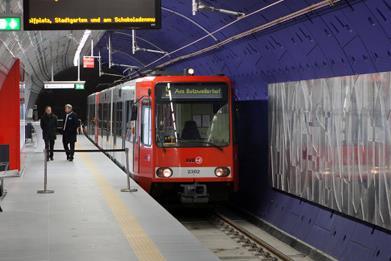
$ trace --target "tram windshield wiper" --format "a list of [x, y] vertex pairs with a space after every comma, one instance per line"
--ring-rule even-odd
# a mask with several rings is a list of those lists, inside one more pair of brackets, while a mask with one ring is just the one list
[[197, 141], [192, 141], [192, 143], [197, 143], [209, 145], [209, 146], [214, 147], [220, 150], [221, 151], [223, 151], [223, 147], [220, 146], [212, 142], [200, 140], [195, 140]]

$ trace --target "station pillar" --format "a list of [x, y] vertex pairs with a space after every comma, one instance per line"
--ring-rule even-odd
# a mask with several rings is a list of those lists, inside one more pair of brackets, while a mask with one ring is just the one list
[[20, 171], [20, 100], [20, 62], [17, 58], [8, 73], [3, 83], [0, 88], [0, 144], [8, 146], [9, 170], [15, 170]]

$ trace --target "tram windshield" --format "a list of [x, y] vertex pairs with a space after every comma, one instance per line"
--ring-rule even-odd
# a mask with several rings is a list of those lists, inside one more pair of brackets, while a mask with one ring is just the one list
[[226, 83], [159, 83], [156, 87], [157, 104], [156, 109], [156, 125], [156, 141], [159, 147], [215, 147], [220, 149], [229, 144], [230, 129], [229, 118], [228, 89]]

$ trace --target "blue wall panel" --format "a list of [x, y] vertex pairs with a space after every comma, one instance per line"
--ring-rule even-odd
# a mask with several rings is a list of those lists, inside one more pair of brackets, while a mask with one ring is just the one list
[[[364, 224], [326, 209], [274, 190], [269, 187], [269, 181], [265, 165], [267, 164], [267, 154], [263, 151], [268, 142], [264, 138], [267, 132], [267, 126], [258, 121], [254, 121], [255, 118], [267, 117], [267, 101], [243, 101], [239, 103], [240, 113], [240, 150], [241, 192], [237, 199], [240, 204], [267, 221], [302, 240], [342, 260], [389, 260], [391, 253], [390, 245], [391, 235], [370, 225]], [[263, 175], [255, 175], [253, 170], [258, 170]]]

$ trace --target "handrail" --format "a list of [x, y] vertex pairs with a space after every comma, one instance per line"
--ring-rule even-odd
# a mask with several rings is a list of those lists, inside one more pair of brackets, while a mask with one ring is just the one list
[[[126, 169], [127, 187], [122, 189], [121, 188], [121, 192], [135, 192], [139, 190], [135, 187], [131, 187], [130, 182], [131, 177], [130, 176], [131, 173], [129, 169], [129, 153], [128, 155], [129, 150], [128, 148], [120, 149], [104, 149], [98, 148], [100, 149], [80, 150], [74, 150], [74, 152], [84, 153], [111, 152], [125, 152], [126, 162]], [[44, 156], [44, 186], [43, 190], [38, 190], [37, 193], [40, 194], [52, 194], [56, 191], [48, 189], [47, 174], [47, 163], [48, 159], [47, 150], [45, 149], [43, 150]], [[66, 152], [66, 150], [54, 150], [51, 152]]]
[[[81, 149], [77, 150], [72, 150], [75, 152], [82, 152], [80, 153], [89, 152], [124, 152], [126, 151], [126, 147], [125, 149], [107, 149], [106, 151], [106, 149], [86, 150]], [[66, 152], [66, 150], [51, 150], [54, 152]]]

